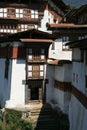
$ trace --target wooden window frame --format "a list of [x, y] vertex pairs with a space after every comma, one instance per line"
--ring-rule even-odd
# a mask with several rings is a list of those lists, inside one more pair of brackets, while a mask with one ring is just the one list
[[[22, 9], [17, 8], [15, 12], [16, 12], [16, 18], [20, 18], [24, 18], [23, 13], [22, 11], [21, 13], [21, 9], [23, 11], [23, 9]], [[18, 9], [19, 11], [17, 11]], [[18, 16], [17, 17], [17, 15], [18, 15]], [[22, 17], [21, 16], [22, 14]]]
[[[38, 10], [31, 10], [31, 18], [38, 19], [39, 15], [38, 14]], [[32, 16], [33, 16], [33, 17], [32, 18]]]
[[7, 11], [7, 16], [10, 18], [15, 18], [16, 16], [16, 12], [15, 8], [8, 8]]
[[[2, 9], [2, 11], [0, 11], [0, 15], [1, 14], [3, 15], [0, 17], [5, 18], [7, 17], [7, 8], [1, 8], [0, 9]], [[6, 9], [6, 11], [4, 10]], [[5, 15], [6, 13], [6, 17]]]
[[31, 10], [29, 9], [24, 9], [23, 12], [23, 17], [26, 18], [31, 18]]
[[[28, 78], [40, 78], [44, 76], [44, 69], [44, 65], [41, 65], [36, 64], [32, 65], [28, 65], [27, 70], [27, 74]], [[29, 72], [33, 74], [30, 76], [28, 74]], [[31, 66], [31, 69], [29, 71], [29, 66]], [[43, 66], [43, 69], [39, 68], [42, 66]], [[43, 74], [41, 74], [42, 72]]]

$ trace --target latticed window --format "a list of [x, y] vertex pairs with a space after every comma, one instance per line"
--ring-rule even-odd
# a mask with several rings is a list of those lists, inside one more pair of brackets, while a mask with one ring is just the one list
[[7, 17], [7, 8], [0, 8], [0, 17]]
[[68, 42], [69, 41], [69, 37], [67, 36], [63, 36], [62, 39], [62, 50], [71, 50], [68, 48], [70, 47], [65, 45], [67, 41]]
[[0, 28], [0, 32], [5, 33], [17, 33], [17, 31], [16, 26], [12, 25], [14, 26], [10, 25], [4, 25], [2, 26], [1, 24]]
[[26, 31], [28, 28], [27, 24], [22, 24], [21, 27], [21, 31]]
[[31, 10], [31, 18], [36, 18], [37, 20], [38, 16], [38, 10]]
[[28, 65], [27, 70], [28, 68], [28, 79], [30, 77], [35, 78], [39, 78], [44, 76], [44, 65], [40, 65], [34, 64], [36, 65]]
[[16, 9], [16, 18], [23, 18], [23, 9]]
[[41, 55], [40, 53], [41, 57], [41, 60], [44, 60], [45, 58], [45, 50], [43, 49], [41, 49]]
[[30, 48], [27, 50], [28, 58], [30, 60], [32, 60], [32, 48]]

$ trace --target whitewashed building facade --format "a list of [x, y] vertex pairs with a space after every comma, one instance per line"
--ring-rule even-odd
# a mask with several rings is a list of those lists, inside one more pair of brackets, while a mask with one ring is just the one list
[[73, 53], [72, 58], [72, 85], [71, 98], [69, 106], [69, 114], [70, 126], [70, 130], [77, 130], [81, 129], [82, 130], [86, 130], [87, 128], [87, 122], [86, 124], [87, 116], [87, 39], [82, 39], [84, 40], [81, 40], [69, 43], [68, 45], [72, 48], [72, 55]]

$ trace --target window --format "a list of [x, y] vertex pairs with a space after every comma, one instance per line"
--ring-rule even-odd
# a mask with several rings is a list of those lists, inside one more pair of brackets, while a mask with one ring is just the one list
[[0, 32], [9, 33], [16, 33], [17, 31], [16, 26], [2, 25], [4, 26], [0, 26]]
[[38, 11], [36, 10], [31, 10], [31, 18], [36, 18], [37, 20], [38, 16]]
[[32, 57], [32, 49], [30, 47], [28, 50], [28, 57], [31, 61]]
[[16, 9], [16, 18], [23, 18], [23, 9]]
[[69, 37], [67, 36], [63, 36], [62, 39], [62, 50], [70, 50], [69, 47], [70, 46], [65, 46], [66, 42], [70, 41], [69, 40]]
[[78, 40], [86, 39], [87, 37], [87, 35], [82, 35], [78, 37]]
[[44, 66], [42, 65], [40, 65], [40, 71], [43, 71], [44, 70]]
[[55, 50], [55, 43], [52, 43], [52, 46], [51, 50]]
[[26, 31], [28, 28], [27, 24], [22, 24], [21, 27], [21, 31]]
[[27, 29], [30, 29], [37, 28], [37, 24], [36, 26], [33, 24], [28, 24], [27, 27]]
[[73, 73], [73, 82], [75, 82], [75, 73]]
[[78, 74], [76, 74], [76, 81], [78, 84]]
[[29, 71], [28, 73], [28, 77], [32, 77], [32, 71]]
[[45, 50], [43, 49], [41, 49], [41, 58], [42, 60], [45, 59]]
[[0, 17], [7, 17], [7, 9], [5, 8], [0, 8]]
[[62, 42], [68, 42], [69, 41], [69, 37], [67, 36], [63, 36], [62, 38]]
[[5, 64], [5, 78], [8, 79], [9, 66], [9, 59], [6, 59]]
[[32, 77], [32, 65], [28, 65], [28, 77]]
[[34, 64], [36, 65], [28, 65], [27, 69], [28, 71], [28, 77], [37, 78], [43, 77], [44, 75], [44, 65], [40, 65]]
[[42, 65], [40, 65], [40, 76], [44, 76], [43, 73], [44, 75], [43, 70], [44, 72], [44, 66]]

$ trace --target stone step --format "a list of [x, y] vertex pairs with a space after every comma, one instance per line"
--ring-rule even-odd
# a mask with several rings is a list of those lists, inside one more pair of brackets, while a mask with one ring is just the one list
[[47, 104], [43, 106], [41, 107], [43, 108], [37, 108], [39, 109], [35, 108], [31, 109], [30, 112], [30, 116], [29, 117], [31, 121], [32, 122], [35, 129], [36, 130], [56, 130], [57, 124], [55, 117], [54, 119], [53, 111], [49, 105]]

